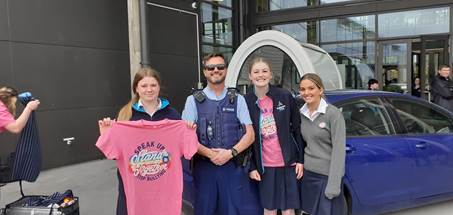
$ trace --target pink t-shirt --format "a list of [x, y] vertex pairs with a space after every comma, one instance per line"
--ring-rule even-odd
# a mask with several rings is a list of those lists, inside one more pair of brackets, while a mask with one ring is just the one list
[[284, 162], [280, 144], [278, 139], [277, 128], [273, 114], [273, 102], [271, 98], [266, 96], [259, 100], [259, 106], [261, 111], [260, 124], [260, 128], [262, 143], [263, 145], [262, 149], [262, 153], [263, 165], [267, 167], [284, 167]]
[[197, 151], [198, 142], [195, 130], [189, 129], [184, 121], [167, 119], [159, 121], [148, 121], [142, 120], [138, 121], [116, 122], [109, 130], [99, 137], [96, 145], [105, 155], [109, 159], [115, 159], [123, 181], [127, 202], [128, 215], [180, 215], [182, 206], [183, 172], [181, 161], [182, 156], [189, 160]]
[[15, 121], [15, 120], [11, 113], [10, 114], [6, 106], [0, 101], [0, 133], [6, 130], [5, 127], [7, 125]]

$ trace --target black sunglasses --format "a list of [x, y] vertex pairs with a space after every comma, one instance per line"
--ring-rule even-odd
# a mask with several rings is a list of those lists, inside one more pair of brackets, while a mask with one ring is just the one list
[[216, 67], [219, 70], [223, 70], [227, 67], [226, 66], [225, 64], [213, 64], [209, 65], [205, 65], [205, 69], [209, 71], [214, 71]]

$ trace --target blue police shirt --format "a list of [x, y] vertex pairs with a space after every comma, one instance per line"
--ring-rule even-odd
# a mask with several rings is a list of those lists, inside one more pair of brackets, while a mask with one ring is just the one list
[[[193, 95], [190, 95], [186, 100], [185, 106], [183, 111], [182, 114], [182, 119], [187, 121], [196, 122], [198, 118], [196, 104]], [[247, 105], [246, 104], [244, 97], [242, 95], [238, 95], [237, 99], [237, 117], [241, 123], [241, 124], [250, 125], [252, 124]], [[203, 91], [207, 97], [209, 99], [217, 101], [224, 99], [227, 93], [227, 89], [226, 86], [220, 95], [221, 96], [216, 96], [214, 92], [208, 87], [207, 87], [203, 89]]]

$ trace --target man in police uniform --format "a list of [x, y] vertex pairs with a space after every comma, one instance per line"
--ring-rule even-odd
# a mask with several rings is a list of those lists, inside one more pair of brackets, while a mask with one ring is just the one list
[[194, 91], [193, 95], [187, 98], [182, 117], [191, 126], [196, 127], [198, 138], [201, 144], [198, 151], [198, 157], [194, 162], [193, 170], [194, 182], [196, 188], [194, 209], [196, 215], [211, 215], [215, 214], [224, 215], [257, 214], [245, 208], [252, 202], [247, 170], [241, 164], [243, 153], [254, 141], [254, 133], [246, 102], [242, 95], [239, 95], [236, 89], [226, 88], [225, 81], [227, 66], [223, 54], [210, 54], [203, 59], [204, 73], [207, 80], [207, 87], [202, 90]]

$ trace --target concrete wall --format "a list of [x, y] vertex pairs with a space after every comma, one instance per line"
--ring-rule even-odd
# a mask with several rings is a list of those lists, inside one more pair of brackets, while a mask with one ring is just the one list
[[[10, 85], [21, 91], [29, 91], [42, 102], [36, 115], [41, 139], [44, 169], [103, 157], [94, 145], [98, 136], [97, 119], [106, 116], [114, 116], [119, 108], [129, 100], [130, 90], [127, 2], [106, 0], [0, 0], [0, 85]], [[8, 153], [14, 150], [18, 135], [0, 134], [0, 155], [3, 161]], [[67, 137], [75, 137], [73, 144], [68, 145], [62, 140]]]

